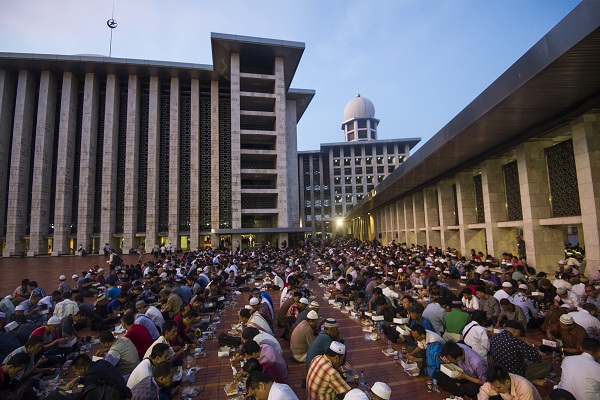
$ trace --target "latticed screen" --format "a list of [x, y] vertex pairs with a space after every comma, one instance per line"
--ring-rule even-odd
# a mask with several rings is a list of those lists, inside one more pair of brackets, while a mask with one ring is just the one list
[[49, 206], [49, 234], [53, 233], [55, 210], [56, 183], [57, 171], [58, 150], [59, 136], [60, 124], [61, 102], [62, 94], [61, 85], [59, 82], [58, 86], [56, 103], [54, 132], [53, 153], [52, 167], [50, 191]]
[[503, 165], [506, 201], [507, 221], [518, 221], [523, 219], [522, 210], [518, 165], [516, 161], [514, 161], [507, 164]]
[[571, 140], [567, 140], [551, 147], [545, 149], [547, 164], [550, 189], [552, 213], [552, 217], [574, 216], [581, 215], [579, 192], [576, 168], [573, 150], [573, 145]]
[[201, 187], [200, 194], [200, 231], [211, 230], [211, 170], [212, 172], [211, 163], [211, 101], [210, 97], [202, 97], [200, 101], [200, 183]]
[[122, 233], [124, 229], [124, 197], [125, 181], [126, 153], [127, 110], [127, 83], [124, 81], [121, 88], [120, 101], [118, 140], [117, 173], [116, 211], [116, 224], [115, 233]]
[[72, 203], [71, 226], [71, 234], [75, 234], [77, 231], [78, 209], [79, 197], [79, 188], [80, 166], [81, 143], [83, 108], [83, 101], [84, 97], [83, 88], [80, 88], [78, 95], [76, 126], [76, 135], [73, 168], [73, 184]]
[[242, 196], [242, 209], [272, 209], [276, 208], [276, 197], [246, 197]]
[[141, 95], [140, 112], [139, 153], [138, 187], [137, 223], [137, 232], [146, 232], [147, 195], [148, 161], [148, 138], [149, 116], [149, 96], [146, 89]]
[[190, 166], [191, 144], [191, 97], [187, 96], [182, 96], [180, 100], [181, 101], [180, 116], [180, 162], [179, 179], [180, 185], [179, 214], [179, 219], [178, 223], [180, 231], [189, 231], [190, 227], [189, 223], [190, 219]]
[[485, 221], [484, 203], [483, 196], [482, 183], [482, 179], [481, 175], [477, 175], [473, 177], [476, 205], [476, 217], [477, 223], [484, 223]]
[[[102, 181], [103, 174], [104, 134], [104, 126], [105, 110], [106, 94], [104, 90], [102, 90], [99, 95], [98, 116], [97, 132], [96, 153], [96, 165], [94, 201], [94, 208], [93, 231], [95, 234], [99, 234], [101, 228], [102, 190], [103, 186]], [[102, 83], [104, 88], [106, 83]]]
[[230, 97], [219, 97], [219, 157], [220, 155], [219, 165], [219, 228], [231, 228], [232, 219], [231, 202], [231, 107]]
[[169, 199], [169, 167], [170, 135], [170, 98], [169, 94], [165, 94], [165, 88], [161, 97], [161, 107], [160, 111], [161, 115], [160, 128], [160, 150], [159, 155], [160, 159], [159, 166], [159, 192], [158, 196], [159, 202], [159, 209], [158, 228], [159, 232], [164, 232], [168, 231]]

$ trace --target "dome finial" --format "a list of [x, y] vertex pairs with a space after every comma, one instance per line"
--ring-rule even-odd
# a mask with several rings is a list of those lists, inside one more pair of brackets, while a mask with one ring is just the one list
[[356, 97], [361, 97], [360, 92], [358, 86], [357, 88], [357, 92]]

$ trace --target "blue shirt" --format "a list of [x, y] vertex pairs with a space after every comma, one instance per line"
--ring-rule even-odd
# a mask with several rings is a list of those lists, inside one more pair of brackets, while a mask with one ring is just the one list
[[119, 299], [114, 299], [107, 304], [107, 311], [109, 314], [113, 313], [113, 311], [122, 309], [122, 304], [117, 300]]
[[121, 292], [121, 289], [115, 286], [112, 286], [106, 293], [106, 298], [110, 300], [113, 300], [117, 298]]
[[423, 317], [421, 322], [420, 322], [416, 320], [411, 320], [409, 327], [412, 330], [416, 324], [421, 324], [425, 329], [433, 332], [437, 332], [431, 323], [428, 318]]
[[269, 303], [270, 304], [272, 309], [274, 310], [274, 303], [271, 296], [265, 291], [260, 291], [261, 297], [265, 298]]

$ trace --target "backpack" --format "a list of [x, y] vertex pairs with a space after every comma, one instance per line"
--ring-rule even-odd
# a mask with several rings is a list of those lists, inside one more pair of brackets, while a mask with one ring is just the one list
[[242, 340], [238, 337], [227, 335], [227, 334], [223, 332], [218, 337], [218, 342], [220, 346], [234, 347], [238, 347], [242, 344]]
[[425, 352], [425, 356], [426, 366], [425, 371], [429, 376], [433, 378], [434, 374], [440, 370], [440, 366], [442, 363], [440, 357], [441, 351], [443, 347], [443, 343], [439, 342], [433, 342], [428, 345]]
[[114, 267], [119, 266], [121, 265], [122, 261], [118, 254], [116, 253], [114, 253], [114, 256], [110, 265], [110, 266]]

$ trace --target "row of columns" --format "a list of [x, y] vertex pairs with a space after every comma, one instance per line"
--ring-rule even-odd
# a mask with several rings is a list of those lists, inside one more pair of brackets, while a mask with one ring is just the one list
[[[580, 244], [586, 248], [587, 265], [600, 266], [600, 113], [592, 112], [583, 115], [571, 123], [570, 127], [573, 143], [581, 207], [581, 217], [552, 218], [549, 183], [547, 172], [545, 149], [555, 144], [551, 139], [530, 141], [519, 144], [511, 154], [486, 160], [473, 171], [463, 171], [450, 178], [439, 181], [434, 185], [396, 200], [353, 220], [353, 226], [356, 236], [369, 240], [377, 238], [385, 244], [391, 241], [430, 245], [444, 248], [451, 247], [459, 249], [462, 254], [468, 254], [471, 248], [499, 257], [502, 252], [517, 253], [516, 238], [516, 228], [522, 229], [526, 246], [527, 262], [539, 270], [554, 270], [557, 261], [564, 258], [564, 242], [563, 229], [565, 225], [581, 225]], [[523, 221], [506, 221], [506, 191], [502, 166], [512, 159], [516, 159], [518, 168]], [[475, 173], [481, 173], [485, 222], [477, 223], [475, 193], [473, 179]], [[452, 186], [456, 188], [456, 203]], [[458, 225], [454, 224], [458, 216]]]

